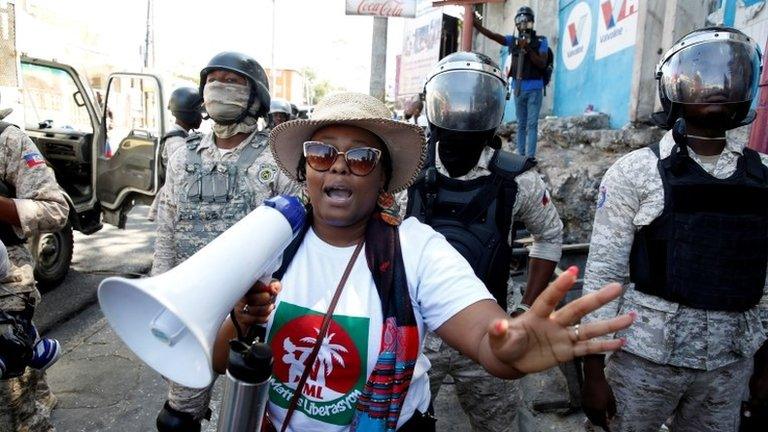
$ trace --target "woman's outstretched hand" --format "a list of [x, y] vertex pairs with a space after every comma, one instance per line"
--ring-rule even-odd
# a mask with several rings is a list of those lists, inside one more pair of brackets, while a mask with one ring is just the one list
[[571, 267], [560, 275], [536, 300], [529, 311], [514, 318], [494, 320], [488, 328], [488, 334], [491, 351], [498, 361], [523, 373], [531, 373], [544, 370], [578, 356], [616, 350], [622, 347], [624, 343], [622, 339], [602, 340], [594, 339], [600, 336], [614, 333], [631, 325], [634, 319], [633, 314], [623, 315], [608, 320], [579, 325], [575, 324], [583, 317], [621, 295], [622, 287], [618, 284], [610, 284], [595, 292], [580, 298], [557, 310], [555, 308], [575, 282], [579, 268]]

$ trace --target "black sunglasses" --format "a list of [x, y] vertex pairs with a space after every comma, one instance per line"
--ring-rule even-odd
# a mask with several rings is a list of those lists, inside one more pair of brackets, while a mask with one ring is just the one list
[[303, 143], [303, 151], [307, 164], [311, 168], [317, 171], [322, 172], [328, 171], [333, 165], [339, 156], [342, 155], [352, 174], [359, 176], [365, 176], [369, 174], [373, 171], [380, 159], [382, 152], [378, 149], [370, 147], [359, 147], [351, 149], [345, 152], [341, 152], [333, 146], [319, 141], [308, 141]]

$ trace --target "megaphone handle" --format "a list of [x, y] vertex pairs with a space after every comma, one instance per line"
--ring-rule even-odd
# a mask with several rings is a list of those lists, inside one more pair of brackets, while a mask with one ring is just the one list
[[245, 342], [243, 332], [236, 318], [235, 310], [233, 308], [230, 312], [230, 318], [231, 320], [237, 336], [237, 339]]
[[251, 327], [248, 332], [245, 339], [249, 342], [253, 342], [254, 340], [258, 340], [261, 342], [265, 342], [266, 338], [266, 325], [262, 324], [258, 324]]

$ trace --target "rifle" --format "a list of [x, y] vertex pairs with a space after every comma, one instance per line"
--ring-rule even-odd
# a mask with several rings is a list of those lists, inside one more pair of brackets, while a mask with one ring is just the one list
[[[516, 97], [520, 96], [521, 91], [521, 87], [523, 76], [523, 66], [525, 54], [524, 48], [518, 48], [518, 56], [516, 68], [515, 84], [515, 95]], [[528, 39], [528, 34], [520, 32], [518, 36], [518, 41], [521, 39]]]

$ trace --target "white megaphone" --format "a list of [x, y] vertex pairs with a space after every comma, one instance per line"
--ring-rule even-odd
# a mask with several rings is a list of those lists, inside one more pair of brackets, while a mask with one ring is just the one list
[[173, 381], [188, 387], [203, 388], [209, 385], [215, 377], [212, 368], [212, 350], [219, 328], [234, 305], [259, 279], [275, 270], [283, 251], [302, 228], [306, 218], [306, 210], [298, 198], [279, 196], [268, 200], [188, 259], [164, 274], [145, 279], [107, 278], [99, 285], [98, 296], [100, 306], [110, 325], [131, 350], [144, 362], [159, 373]]

